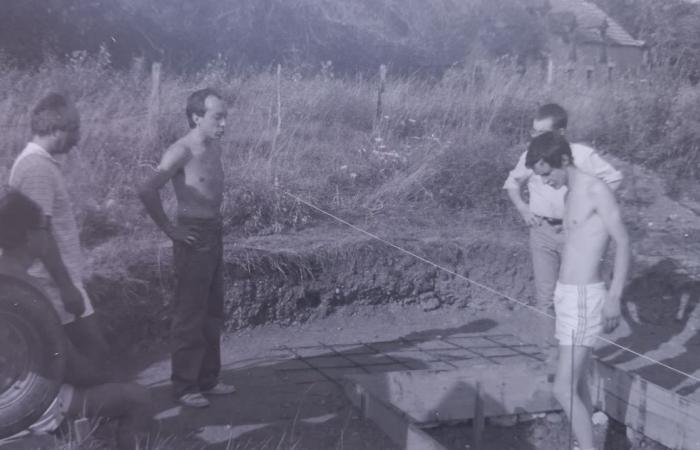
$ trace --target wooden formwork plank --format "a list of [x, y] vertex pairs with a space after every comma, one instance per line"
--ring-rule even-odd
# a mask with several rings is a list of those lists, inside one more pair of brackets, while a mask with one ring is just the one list
[[513, 414], [545, 412], [560, 409], [551, 392], [551, 385], [548, 381], [545, 369], [542, 365], [522, 364], [507, 367], [487, 364], [449, 371], [413, 371], [391, 372], [375, 376], [358, 375], [354, 378], [377, 397], [385, 399], [407, 415], [415, 424], [429, 424], [446, 421], [465, 421], [473, 418], [477, 401], [476, 384], [479, 383], [481, 394], [481, 409], [485, 417], [500, 416]]
[[394, 442], [401, 448], [408, 450], [448, 450], [414, 424], [408, 416], [394, 406], [383, 399], [375, 396], [372, 392], [365, 389], [359, 384], [348, 383], [345, 389], [348, 396], [356, 407], [361, 410], [364, 418], [373, 421]]
[[700, 404], [691, 401], [680, 395], [649, 382], [638, 376], [596, 360], [592, 367], [590, 381], [594, 404], [615, 420], [670, 448], [680, 450], [700, 450]]
[[[370, 375], [356, 375], [348, 377], [356, 384], [349, 386], [348, 391], [357, 390], [354, 403], [364, 410], [368, 418], [377, 422], [383, 430], [401, 445], [416, 441], [417, 448], [433, 449], [442, 448], [418, 429], [418, 426], [440, 422], [466, 421], [474, 418], [476, 411], [482, 411], [484, 417], [562, 410], [552, 395], [547, 372], [542, 365], [523, 364], [514, 366], [476, 365], [470, 368], [447, 371], [407, 371]], [[700, 450], [700, 404], [645, 380], [638, 376], [595, 359], [591, 365], [589, 381], [594, 404], [613, 419], [624, 424], [647, 437], [675, 450]], [[481, 396], [477, 396], [477, 382]]]

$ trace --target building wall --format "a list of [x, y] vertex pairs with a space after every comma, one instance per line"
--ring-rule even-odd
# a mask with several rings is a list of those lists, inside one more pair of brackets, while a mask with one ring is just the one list
[[[550, 54], [553, 63], [554, 77], [573, 69], [574, 73], [585, 75], [588, 68], [593, 67], [593, 78], [608, 78], [608, 65], [599, 63], [602, 51], [602, 46], [598, 44], [577, 44], [577, 60], [574, 64], [570, 60], [571, 46], [561, 41], [551, 43]], [[613, 66], [613, 75], [635, 72], [644, 64], [644, 49], [636, 47], [609, 46], [607, 51], [608, 55], [608, 63]]]

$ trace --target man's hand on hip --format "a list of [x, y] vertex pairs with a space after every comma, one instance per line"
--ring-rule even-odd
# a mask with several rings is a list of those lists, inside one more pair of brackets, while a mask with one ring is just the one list
[[534, 214], [530, 211], [529, 207], [525, 206], [526, 207], [519, 208], [518, 210], [521, 216], [525, 222], [527, 226], [534, 226], [539, 225], [540, 219]]
[[200, 241], [201, 237], [201, 230], [194, 226], [171, 225], [166, 228], [166, 234], [174, 241], [181, 242], [191, 246], [196, 245]]

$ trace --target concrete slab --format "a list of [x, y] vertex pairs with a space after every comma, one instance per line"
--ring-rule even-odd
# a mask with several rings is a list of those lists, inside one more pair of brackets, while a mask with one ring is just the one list
[[371, 373], [382, 373], [387, 372], [404, 371], [406, 370], [405, 366], [397, 364], [389, 364], [385, 365], [381, 365], [365, 366]]
[[438, 340], [431, 341], [421, 342], [416, 342], [414, 345], [419, 349], [428, 351], [433, 350], [452, 349], [459, 348], [454, 344], [446, 341]]
[[378, 351], [365, 345], [361, 344], [335, 344], [335, 345], [328, 346], [333, 349], [333, 350], [344, 355], [370, 355], [379, 353]]
[[414, 349], [414, 345], [412, 342], [404, 341], [382, 341], [376, 342], [366, 343], [367, 346], [377, 351], [377, 352], [388, 353], [398, 352], [406, 350], [410, 350]]
[[349, 367], [353, 367], [356, 365], [353, 362], [343, 357], [328, 355], [324, 355], [322, 356], [317, 356], [306, 358], [307, 362], [314, 367], [321, 368], [332, 368]]

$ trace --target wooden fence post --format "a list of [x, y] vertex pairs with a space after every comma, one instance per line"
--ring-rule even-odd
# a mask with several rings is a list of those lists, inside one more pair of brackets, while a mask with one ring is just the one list
[[274, 158], [276, 157], [277, 149], [277, 142], [278, 138], [281, 133], [282, 116], [281, 109], [281, 64], [278, 64], [276, 70], [276, 120], [275, 129], [272, 136], [270, 154], [268, 160], [268, 175], [270, 180], [274, 181], [276, 187], [278, 184], [278, 180], [274, 173]]
[[609, 63], [607, 67], [607, 74], [608, 82], [612, 82], [613, 80], [613, 76], [615, 65], [614, 63]]
[[485, 422], [481, 383], [477, 381], [475, 388], [476, 388], [474, 406], [474, 417], [472, 422], [473, 434], [473, 438], [472, 445], [475, 450], [483, 450], [482, 441], [483, 443], [483, 435], [485, 426]]
[[157, 62], [153, 62], [151, 69], [151, 90], [148, 103], [148, 115], [147, 119], [148, 135], [148, 145], [155, 147], [159, 145], [159, 129], [160, 107], [160, 95], [161, 73], [161, 64]]
[[376, 137], [379, 133], [380, 125], [382, 120], [383, 114], [383, 110], [382, 97], [385, 89], [387, 70], [387, 66], [381, 63], [379, 73], [380, 78], [378, 91], [377, 102], [375, 117], [373, 129], [373, 133]]

